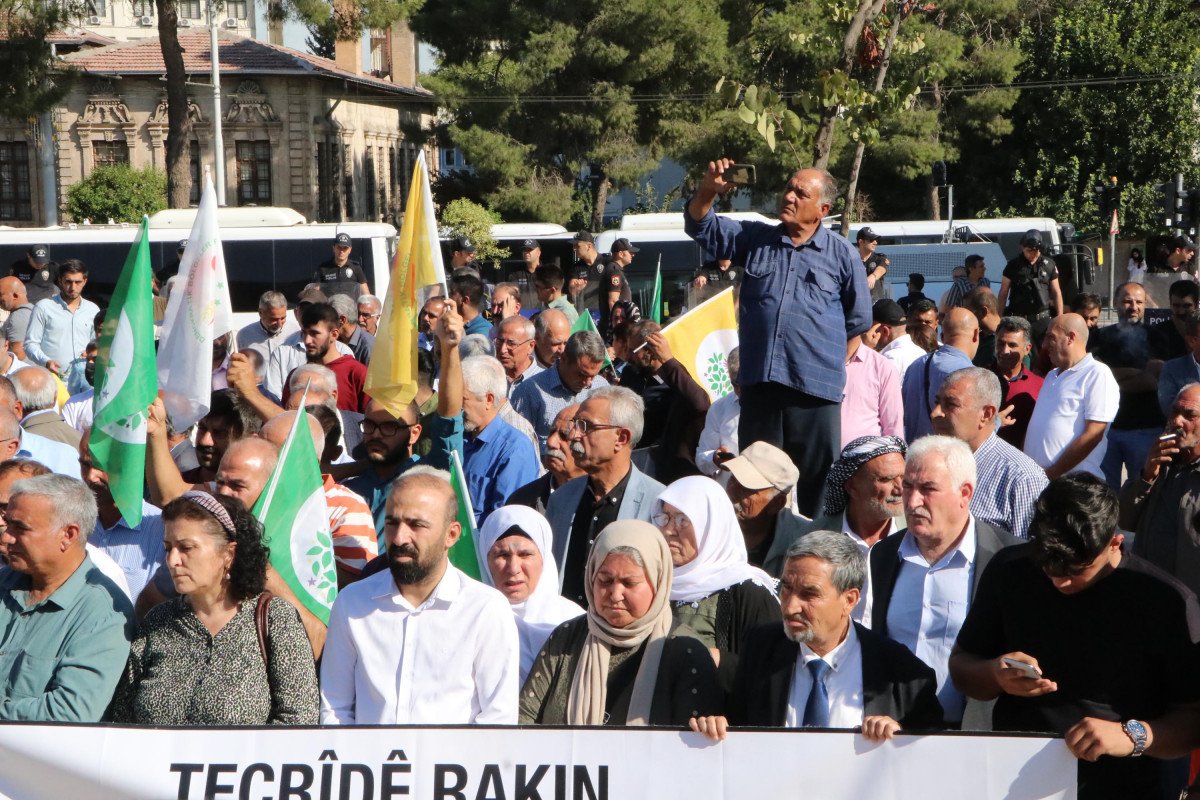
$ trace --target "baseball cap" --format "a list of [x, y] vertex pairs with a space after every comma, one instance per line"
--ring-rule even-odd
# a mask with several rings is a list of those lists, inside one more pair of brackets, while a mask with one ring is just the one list
[[525, 239], [522, 244], [522, 250], [530, 250], [540, 248], [540, 245], [538, 241], [534, 239]]
[[353, 243], [352, 239], [348, 233], [340, 232], [335, 235], [334, 245], [351, 247]]
[[1027, 230], [1022, 238], [1020, 243], [1022, 247], [1026, 247], [1035, 248], [1041, 251], [1043, 244], [1041, 233], [1035, 229]]
[[1196, 250], [1197, 247], [1194, 241], [1186, 235], [1181, 234], [1172, 238], [1171, 243], [1172, 249], [1183, 249]]
[[328, 299], [324, 292], [318, 287], [310, 285], [304, 288], [299, 294], [297, 298], [298, 304], [302, 305], [306, 304], [325, 303]]
[[454, 238], [452, 245], [452, 251], [457, 251], [471, 253], [475, 252], [476, 248], [467, 236], [459, 236]]
[[589, 231], [579, 231], [572, 237], [572, 241], [577, 242], [583, 242], [594, 243], [594, 235]]
[[640, 249], [631, 244], [630, 240], [627, 238], [618, 238], [613, 243], [610, 252], [614, 253], [624, 251], [632, 253], [636, 253], [640, 251]]
[[894, 326], [905, 324], [906, 320], [906, 315], [904, 310], [896, 301], [889, 299], [881, 299], [874, 304], [872, 310], [874, 322]]
[[880, 236], [869, 227], [864, 227], [857, 232], [856, 240], [861, 240], [878, 241]]
[[181, 252], [185, 250], [189, 242], [189, 239], [181, 239], [177, 244], [177, 252]]
[[778, 448], [766, 442], [756, 441], [743, 450], [740, 455], [723, 463], [722, 467], [730, 472], [737, 481], [745, 488], [752, 491], [773, 487], [781, 491], [788, 491], [798, 482], [799, 472], [787, 454]]
[[48, 246], [43, 244], [31, 246], [27, 252], [28, 256], [36, 265], [43, 266], [49, 263], [50, 259]]

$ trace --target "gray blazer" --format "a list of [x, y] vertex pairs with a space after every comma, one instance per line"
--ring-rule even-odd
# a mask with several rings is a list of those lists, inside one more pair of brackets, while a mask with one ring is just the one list
[[[575, 514], [587, 485], [588, 477], [584, 476], [569, 481], [551, 494], [545, 514], [553, 532], [553, 553], [560, 567], [560, 587], [562, 578], [561, 564], [564, 565]], [[618, 512], [618, 519], [638, 519], [648, 522], [654, 509], [654, 500], [665, 489], [664, 485], [643, 473], [631, 464], [631, 475]]]

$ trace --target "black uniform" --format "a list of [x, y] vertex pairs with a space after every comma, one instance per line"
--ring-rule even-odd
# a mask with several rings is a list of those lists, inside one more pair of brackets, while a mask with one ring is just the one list
[[1058, 270], [1053, 260], [1041, 254], [1032, 264], [1022, 255], [1017, 255], [1006, 264], [1003, 275], [1010, 283], [1005, 313], [1024, 318], [1031, 323], [1034, 340], [1039, 343], [1047, 328], [1051, 317], [1049, 284], [1058, 278]]
[[336, 266], [332, 258], [318, 265], [313, 275], [312, 280], [320, 285], [320, 288], [328, 298], [335, 294], [344, 294], [356, 301], [361, 293], [361, 284], [367, 284], [366, 276], [359, 261], [350, 257], [343, 267]]
[[631, 290], [623, 269], [615, 262], [610, 262], [605, 265], [598, 290], [599, 294], [600, 318], [599, 330], [602, 337], [608, 338], [611, 334], [610, 327], [611, 323], [608, 305], [608, 295], [612, 292], [619, 292], [618, 300], [627, 302], [632, 300]]
[[59, 294], [59, 289], [57, 285], [58, 273], [56, 265], [52, 262], [42, 266], [32, 266], [27, 259], [23, 258], [11, 265], [8, 275], [17, 277], [25, 284], [29, 303], [35, 304], [39, 301]]
[[700, 277], [705, 277], [710, 286], [720, 285], [721, 291], [737, 283], [741, 276], [740, 268], [732, 265], [723, 271], [716, 263], [709, 263], [697, 270], [693, 276], [693, 280]]

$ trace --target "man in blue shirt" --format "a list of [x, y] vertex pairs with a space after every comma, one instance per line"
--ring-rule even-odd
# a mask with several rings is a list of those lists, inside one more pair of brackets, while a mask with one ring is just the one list
[[45, 367], [59, 376], [64, 376], [73, 361], [82, 355], [94, 336], [93, 321], [99, 310], [98, 306], [81, 296], [88, 279], [87, 270], [82, 261], [70, 258], [60, 264], [58, 281], [61, 294], [38, 301], [31, 315], [25, 341], [25, 349], [28, 360]]
[[450, 289], [450, 299], [457, 304], [458, 312], [463, 318], [465, 325], [465, 335], [478, 334], [488, 335], [493, 327], [483, 315], [482, 308], [484, 293], [484, 284], [478, 277], [468, 274], [458, 274], [451, 280]]
[[902, 390], [906, 439], [910, 443], [933, 432], [930, 415], [937, 402], [937, 394], [947, 376], [961, 369], [971, 368], [979, 343], [980, 330], [978, 320], [973, 313], [965, 308], [954, 308], [948, 312], [943, 323], [943, 344], [939, 349], [914, 361], [905, 373]]
[[803, 169], [793, 174], [780, 200], [780, 225], [720, 218], [712, 211], [716, 198], [735, 187], [722, 174], [734, 161], [722, 159], [709, 164], [703, 181], [685, 209], [685, 229], [711, 256], [745, 266], [739, 302], [741, 408], [738, 437], [743, 447], [755, 441], [766, 441], [783, 449], [801, 472], [796, 488], [800, 512], [811, 517], [818, 512], [826, 475], [840, 448], [840, 405], [845, 389], [845, 357], [847, 340], [866, 331], [871, 323], [871, 302], [862, 262], [853, 245], [821, 225], [837, 193], [836, 183], [825, 170]]

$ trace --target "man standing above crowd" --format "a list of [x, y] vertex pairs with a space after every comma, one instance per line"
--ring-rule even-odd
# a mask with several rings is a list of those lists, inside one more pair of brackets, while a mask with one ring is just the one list
[[1021, 316], [1031, 323], [1035, 341], [1040, 341], [1052, 318], [1063, 314], [1063, 301], [1057, 268], [1052, 259], [1042, 254], [1043, 244], [1040, 232], [1030, 229], [1021, 240], [1022, 252], [1007, 263], [1004, 271], [998, 300], [1007, 315]]
[[570, 335], [563, 352], [556, 364], [522, 383], [513, 393], [511, 400], [514, 410], [530, 422], [540, 441], [544, 444], [553, 421], [563, 407], [584, 401], [590, 392], [608, 385], [607, 381], [598, 376], [603, 365], [605, 350], [603, 342], [595, 332], [579, 331]]
[[995, 699], [993, 726], [996, 731], [1038, 731], [1062, 735], [1079, 762], [1079, 795], [1080, 800], [1178, 797], [1183, 779], [1170, 780], [1173, 767], [1160, 759], [1179, 758], [1200, 743], [1200, 684], [1196, 683], [1200, 614], [1195, 595], [1159, 569], [1122, 550], [1123, 535], [1117, 529], [1118, 507], [1113, 491], [1099, 479], [1089, 475], [1073, 475], [1053, 481], [1038, 499], [1030, 529], [1030, 543], [1006, 551], [980, 573], [974, 602], [959, 633], [949, 667], [955, 683], [967, 696], [984, 701]]
[[975, 455], [977, 481], [969, 509], [976, 518], [1021, 538], [1025, 538], [1034, 503], [1048, 482], [1044, 470], [1021, 451], [999, 438], [996, 428], [996, 419], [1001, 401], [1000, 382], [992, 372], [976, 367], [954, 372], [943, 381], [931, 418], [934, 433], [945, 436], [952, 436], [966, 443]]
[[448, 552], [464, 532], [456, 518], [457, 504], [449, 473], [420, 466], [395, 480], [388, 497], [385, 535], [388, 568], [349, 586], [339, 594], [331, 612], [326, 651], [321, 664], [321, 723], [326, 725], [413, 724], [516, 724], [520, 649], [515, 619], [507, 599], [496, 590], [471, 579], [449, 563]]
[[28, 299], [25, 284], [15, 276], [0, 277], [0, 308], [9, 313], [2, 330], [3, 338], [8, 342], [8, 349], [20, 360], [25, 361], [24, 343], [34, 305]]
[[317, 266], [311, 280], [318, 284], [327, 297], [336, 294], [344, 294], [353, 298], [370, 292], [366, 277], [359, 260], [350, 257], [354, 242], [348, 233], [338, 232], [332, 244], [332, 257]]
[[977, 350], [979, 338], [979, 324], [974, 314], [964, 308], [953, 308], [946, 316], [943, 326], [943, 344], [935, 351], [915, 361], [905, 374], [903, 385], [904, 419], [906, 438], [910, 443], [932, 431], [930, 415], [936, 402], [936, 395], [946, 376], [955, 371], [973, 366], [972, 360]]
[[261, 296], [258, 305], [258, 320], [240, 329], [236, 335], [236, 344], [239, 351], [244, 351], [251, 348], [259, 350], [264, 360], [269, 362], [271, 356], [276, 349], [283, 345], [288, 337], [299, 329], [288, 313], [286, 297], [280, 292], [269, 290]]
[[1008, 413], [1011, 423], [1000, 428], [998, 432], [999, 437], [1019, 450], [1023, 450], [1027, 429], [1043, 384], [1043, 378], [1025, 366], [1024, 360], [1032, 352], [1032, 331], [1028, 321], [1020, 317], [1004, 317], [997, 327], [996, 350], [996, 361], [990, 368], [1005, 385], [1004, 402], [1011, 409]]
[[1120, 397], [1117, 383], [1108, 367], [1095, 360], [1087, 351], [1088, 328], [1081, 316], [1071, 313], [1056, 318], [1046, 333], [1045, 346], [1054, 368], [1046, 377], [1026, 433], [1024, 452], [1045, 469], [1051, 481], [1071, 472], [1087, 472], [1099, 477], [1103, 475], [1101, 467], [1105, 453], [1108, 426], [1116, 416]]
[[1124, 471], [1132, 475], [1142, 468], [1153, 443], [1162, 430], [1165, 421], [1159, 408], [1157, 389], [1163, 362], [1152, 355], [1149, 329], [1143, 322], [1148, 297], [1142, 284], [1124, 283], [1116, 291], [1118, 323], [1099, 329], [1092, 353], [1095, 359], [1108, 366], [1119, 386], [1119, 407], [1107, 434], [1107, 447], [1101, 466], [1105, 479], [1115, 491], [1120, 488]]
[[801, 472], [796, 492], [801, 513], [812, 517], [818, 509], [826, 474], [840, 447], [840, 403], [845, 390], [845, 341], [866, 331], [870, 324], [870, 296], [861, 260], [850, 243], [821, 226], [836, 195], [836, 183], [825, 170], [803, 169], [793, 174], [780, 201], [780, 225], [719, 219], [713, 208], [717, 197], [735, 188], [722, 174], [734, 161], [722, 159], [709, 163], [703, 181], [685, 209], [685, 230], [710, 254], [744, 265], [740, 302], [742, 410], [738, 438], [743, 447], [760, 440], [781, 446]]
[[93, 341], [93, 321], [100, 308], [81, 296], [88, 280], [87, 270], [82, 261], [70, 258], [59, 266], [59, 294], [40, 301], [34, 306], [24, 346], [29, 361], [46, 368], [60, 377], [65, 375], [73, 360], [82, 356], [89, 342]]

